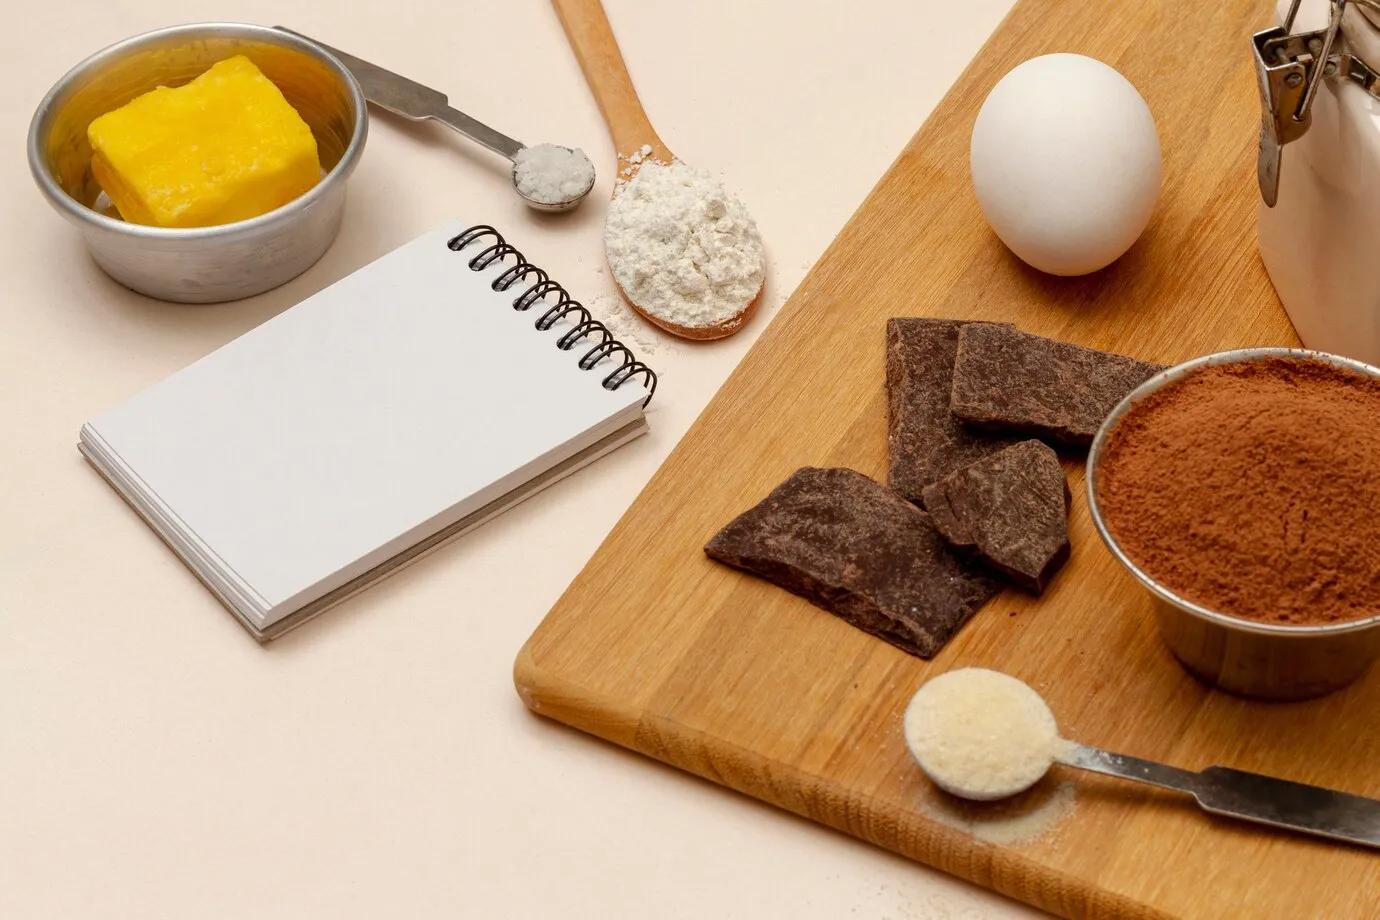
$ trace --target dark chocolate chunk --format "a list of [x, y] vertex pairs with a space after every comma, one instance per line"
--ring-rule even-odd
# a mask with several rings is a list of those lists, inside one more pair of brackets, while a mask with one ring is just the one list
[[952, 414], [966, 423], [986, 429], [1027, 434], [1078, 446], [1090, 445], [1100, 425], [1121, 398], [1164, 366], [1020, 332], [1012, 327], [990, 324], [967, 324], [959, 331], [950, 402]]
[[961, 469], [924, 489], [923, 503], [938, 531], [957, 549], [971, 552], [1021, 586], [1035, 593], [1041, 593], [1051, 577], [1068, 557], [1070, 548], [1067, 521], [1072, 496], [1056, 452], [1039, 440], [1027, 440]]
[[925, 513], [876, 481], [849, 469], [805, 468], [798, 470], [757, 505], [737, 517], [712, 538], [704, 549], [711, 558], [757, 575], [808, 600], [865, 631], [921, 658], [931, 658], [968, 617], [1000, 590], [998, 581], [979, 566], [954, 554]]
[[888, 485], [907, 499], [918, 504], [924, 487], [955, 470], [1017, 442], [1018, 438], [990, 435], [967, 427], [952, 416], [949, 405], [955, 357], [962, 321], [921, 318], [892, 318], [887, 323], [886, 383], [888, 395]]

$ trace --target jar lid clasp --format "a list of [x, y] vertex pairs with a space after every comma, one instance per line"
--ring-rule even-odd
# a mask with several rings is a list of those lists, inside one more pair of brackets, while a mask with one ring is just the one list
[[1305, 135], [1311, 124], [1311, 107], [1322, 79], [1341, 77], [1357, 84], [1371, 95], [1380, 97], [1380, 74], [1350, 52], [1339, 52], [1334, 49], [1348, 1], [1380, 11], [1380, 0], [1330, 0], [1329, 20], [1326, 28], [1312, 32], [1290, 33], [1302, 0], [1293, 0], [1282, 25], [1256, 33], [1252, 38], [1254, 60], [1262, 109], [1257, 168], [1257, 176], [1262, 197], [1268, 208], [1276, 205], [1283, 146]]

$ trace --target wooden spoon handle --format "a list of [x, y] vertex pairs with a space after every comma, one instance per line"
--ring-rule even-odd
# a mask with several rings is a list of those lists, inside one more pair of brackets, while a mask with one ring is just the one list
[[652, 146], [652, 156], [667, 162], [672, 161], [672, 154], [655, 132], [640, 102], [600, 0], [551, 0], [609, 129], [619, 156], [631, 155], [645, 144]]

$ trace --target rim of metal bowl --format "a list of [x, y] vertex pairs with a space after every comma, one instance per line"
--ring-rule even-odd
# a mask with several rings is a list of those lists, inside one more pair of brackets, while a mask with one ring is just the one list
[[[70, 219], [115, 232], [168, 241], [185, 241], [233, 235], [273, 222], [285, 209], [310, 207], [353, 171], [367, 137], [368, 123], [367, 105], [362, 89], [349, 69], [317, 43], [274, 27], [235, 22], [199, 22], [171, 26], [140, 33], [100, 49], [79, 62], [54, 83], [39, 104], [31, 120], [27, 140], [28, 164], [38, 186], [52, 205]], [[54, 104], [78, 76], [113, 57], [168, 38], [185, 35], [190, 40], [215, 31], [247, 38], [257, 38], [319, 59], [329, 67], [348, 89], [355, 111], [351, 137], [338, 162], [311, 190], [271, 211], [244, 220], [204, 227], [172, 228], [135, 224], [103, 215], [74, 199], [59, 187], [48, 169], [42, 149], [42, 136], [54, 112]]]
[[1089, 451], [1085, 472], [1085, 483], [1091, 518], [1102, 540], [1115, 557], [1141, 585], [1159, 599], [1202, 619], [1232, 629], [1270, 635], [1299, 637], [1334, 635], [1364, 630], [1380, 624], [1380, 613], [1367, 617], [1328, 624], [1308, 625], [1274, 624], [1223, 614], [1190, 601], [1167, 589], [1138, 567], [1125, 553], [1110, 532], [1102, 516], [1097, 497], [1096, 480], [1100, 457], [1112, 430], [1136, 404], [1154, 392], [1207, 366], [1242, 362], [1271, 357], [1317, 360], [1380, 380], [1380, 368], [1346, 357], [1309, 349], [1285, 347], [1251, 347], [1218, 352], [1201, 356], [1170, 367], [1145, 381], [1120, 401], [1102, 423]]

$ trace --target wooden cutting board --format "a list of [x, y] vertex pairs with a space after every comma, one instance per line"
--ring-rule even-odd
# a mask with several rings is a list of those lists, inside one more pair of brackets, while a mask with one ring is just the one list
[[[518, 690], [532, 710], [1068, 918], [1343, 918], [1380, 916], [1380, 855], [1206, 817], [1182, 797], [1059, 768], [1020, 801], [1003, 806], [962, 807], [933, 790], [904, 749], [900, 718], [911, 693], [928, 677], [960, 665], [995, 667], [1028, 681], [1046, 696], [1068, 737], [1193, 769], [1218, 763], [1380, 796], [1380, 673], [1324, 699], [1292, 705], [1244, 701], [1208, 689], [1186, 676], [1158, 640], [1146, 595], [1116, 566], [1090, 526], [1080, 466], [1071, 462], [1073, 557], [1041, 599], [1007, 593], [984, 606], [932, 663], [916, 660], [774, 586], [706, 560], [701, 547], [715, 531], [801, 465], [848, 466], [882, 480], [885, 474], [884, 323], [893, 314], [1012, 321], [1033, 332], [1168, 363], [1230, 347], [1297, 342], [1256, 254], [1254, 153], [1259, 120], [1248, 35], [1270, 23], [1268, 0], [1151, 0], [1109, 4], [1067, 0], [1021, 0], [927, 124], [920, 130], [521, 652], [514, 669]], [[1083, 279], [1058, 279], [1030, 271], [1006, 251], [981, 219], [969, 182], [966, 147], [976, 110], [995, 80], [1025, 58], [1055, 50], [1087, 53], [1118, 68], [1141, 90], [1157, 120], [1165, 151], [1165, 182], [1156, 214], [1140, 243], [1113, 267]]]

